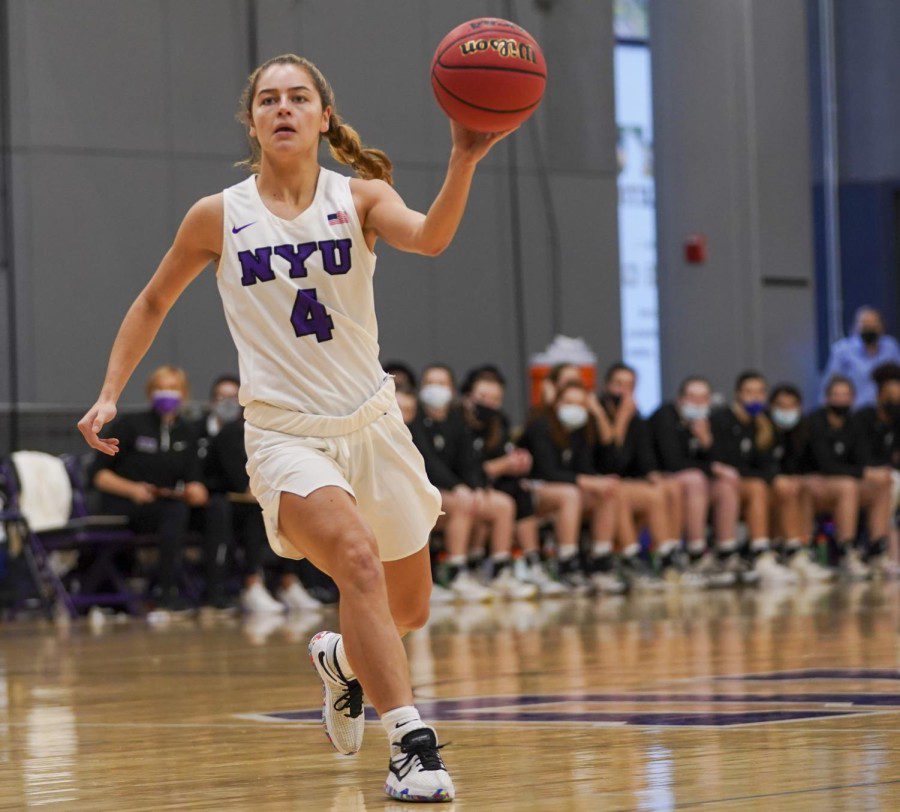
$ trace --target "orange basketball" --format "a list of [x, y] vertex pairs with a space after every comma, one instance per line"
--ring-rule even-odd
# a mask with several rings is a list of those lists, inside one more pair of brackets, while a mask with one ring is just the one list
[[540, 48], [528, 32], [514, 23], [499, 18], [478, 18], [456, 27], [440, 42], [433, 59], [431, 69], [432, 86], [438, 102], [447, 115], [468, 129], [483, 132], [498, 132], [511, 129], [526, 120], [539, 105], [546, 85], [546, 64]]

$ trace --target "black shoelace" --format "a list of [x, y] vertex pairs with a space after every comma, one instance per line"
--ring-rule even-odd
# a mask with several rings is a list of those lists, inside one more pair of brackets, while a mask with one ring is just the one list
[[347, 690], [340, 694], [333, 705], [334, 709], [339, 712], [349, 710], [344, 715], [352, 719], [358, 718], [362, 712], [363, 698], [363, 690], [358, 680], [354, 679], [345, 683]]
[[392, 768], [399, 774], [405, 775], [409, 770], [403, 771], [417, 756], [421, 764], [420, 771], [433, 771], [445, 769], [441, 756], [439, 751], [448, 745], [432, 745], [425, 742], [415, 742], [407, 744], [401, 742], [399, 746], [402, 752], [406, 757]]

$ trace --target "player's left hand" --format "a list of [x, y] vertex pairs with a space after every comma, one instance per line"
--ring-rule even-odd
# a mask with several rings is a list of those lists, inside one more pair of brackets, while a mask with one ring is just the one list
[[516, 131], [518, 127], [504, 132], [494, 133], [485, 133], [469, 130], [451, 119], [450, 124], [451, 128], [452, 148], [456, 154], [470, 159], [476, 162], [480, 161], [490, 150], [494, 145]]

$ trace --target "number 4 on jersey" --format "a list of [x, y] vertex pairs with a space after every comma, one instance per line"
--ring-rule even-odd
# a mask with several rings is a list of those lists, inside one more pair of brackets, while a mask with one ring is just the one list
[[333, 339], [334, 322], [323, 305], [317, 301], [316, 289], [299, 289], [291, 315], [291, 321], [297, 337], [309, 335], [315, 335], [319, 343]]

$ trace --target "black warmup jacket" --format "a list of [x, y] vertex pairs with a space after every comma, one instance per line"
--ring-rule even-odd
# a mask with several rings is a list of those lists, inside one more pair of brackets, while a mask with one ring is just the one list
[[693, 434], [686, 422], [682, 420], [674, 403], [665, 403], [652, 416], [649, 421], [655, 454], [660, 471], [677, 472], [690, 469], [701, 469], [706, 475], [711, 475], [712, 447], [704, 448]]
[[778, 472], [772, 449], [761, 449], [756, 442], [756, 426], [753, 420], [746, 424], [741, 422], [729, 406], [714, 410], [710, 417], [710, 421], [714, 440], [712, 454], [713, 460], [732, 466], [737, 469], [742, 477], [760, 478], [770, 482]]

